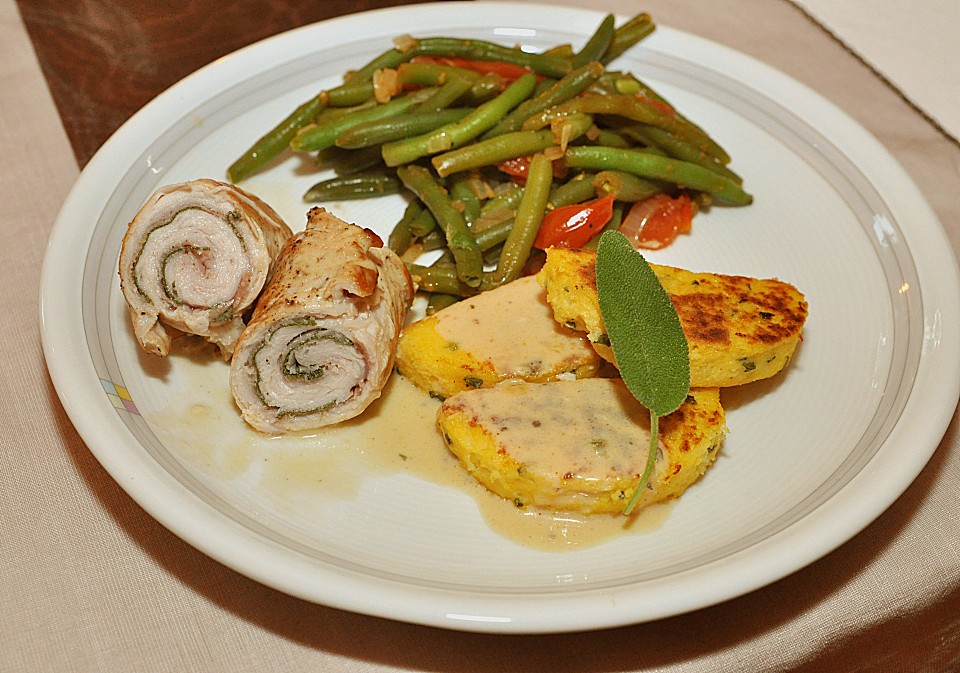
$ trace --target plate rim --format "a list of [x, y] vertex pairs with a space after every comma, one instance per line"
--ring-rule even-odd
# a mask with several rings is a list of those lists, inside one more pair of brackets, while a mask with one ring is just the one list
[[[341, 577], [341, 591], [321, 596], [304, 596], [303, 586], [292, 586], [258, 563], [239, 563], [236, 554], [223, 554], [220, 537], [256, 550], [266, 542], [232, 520], [225, 531], [207, 523], [224, 524], [223, 517], [199, 501], [175, 503], [185, 513], [176, 515], [164, 497], [184, 487], [166, 472], [144, 473], [140, 460], [104, 449], [100, 444], [103, 426], [91, 423], [89, 407], [71, 394], [72, 378], [98, 379], [92, 362], [69, 362], [71, 354], [54, 329], [62, 317], [47, 312], [62, 305], [63, 268], [57, 264], [59, 251], [85, 240], [70, 221], [69, 212], [91, 181], [134, 134], [142, 119], [218, 73], [226, 59], [251, 60], [284, 44], [292, 33], [347, 26], [373, 17], [426, 13], [434, 6], [479, 13], [493, 9], [521, 16], [543, 14], [543, 5], [478, 2], [419, 3], [352, 14], [298, 28], [256, 42], [198, 70], [165, 91], [127, 121], [91, 159], [66, 198], [49, 237], [41, 275], [40, 312], [41, 337], [48, 369], [64, 408], [86, 445], [115, 481], [156, 520], [206, 555], [270, 587], [333, 607], [405, 621], [461, 630], [501, 632], [558, 632], [609, 627], [664, 617], [722, 602], [782, 578], [839, 547], [876, 519], [906, 490], [932, 456], [954, 414], [960, 394], [960, 356], [948, 366], [954, 375], [952, 389], [946, 391], [948, 403], [938, 406], [932, 418], [925, 414], [925, 432], [900, 438], [930, 449], [911, 453], [907, 474], [892, 491], [874, 492], [870, 507], [863, 507], [860, 499], [845, 527], [824, 526], [834, 533], [822, 539], [817, 551], [799, 565], [775, 552], [785, 539], [802, 533], [795, 525], [750, 548], [751, 553], [764, 555], [768, 569], [759, 582], [755, 571], [748, 572], [737, 566], [737, 556], [710, 565], [727, 582], [727, 590], [717, 593], [712, 601], [674, 601], [674, 610], [627, 620], [617, 609], [582, 625], [569, 625], [545, 615], [504, 616], [494, 600], [476, 600], [476, 615], [445, 614], [441, 606], [448, 592], [439, 592], [427, 610], [384, 609], [383, 605], [355, 601], [350, 579]], [[910, 251], [921, 280], [932, 273], [928, 263], [919, 263], [922, 258], [940, 260], [935, 275], [946, 275], [947, 287], [922, 282], [925, 323], [928, 299], [941, 298], [932, 304], [942, 312], [940, 327], [955, 346], [960, 305], [960, 272], [943, 227], [910, 176], [882, 144], [849, 115], [804, 84], [746, 54], [689, 33], [658, 25], [658, 30], [680, 40], [690, 40], [749, 67], [753, 73], [791, 84], [796, 97], [818, 101], [818, 114], [829, 114], [857, 132], [873, 153], [881, 155], [904, 182], [903, 190], [887, 197], [895, 213], [902, 201], [921, 210], [917, 218], [936, 225], [923, 236], [909, 239]], [[589, 593], [594, 609], [621, 601], [626, 597], [620, 590], [615, 597], [601, 590], [586, 590], [563, 596], [535, 597], [559, 606], [572, 601], [579, 610]], [[875, 456], [835, 497], [848, 497], [878, 464]], [[588, 20], [600, 20], [602, 11], [557, 6], [555, 12]], [[164, 492], [143, 490], [143, 478], [160, 479]], [[404, 589], [384, 580], [381, 591], [405, 595]], [[804, 518], [808, 525], [826, 515], [822, 508]], [[911, 391], [903, 416], [917, 405], [915, 391]], [[113, 413], [108, 401], [97, 399], [98, 408]], [[302, 571], [318, 572], [316, 565], [303, 561]], [[72, 276], [79, 292], [82, 266]], [[642, 588], [648, 598], [658, 590], [648, 584]], [[898, 437], [904, 431], [899, 421], [890, 434]], [[945, 352], [943, 343], [931, 345], [934, 354]], [[354, 578], [367, 588], [371, 577]], [[920, 360], [924, 371], [931, 366]]]

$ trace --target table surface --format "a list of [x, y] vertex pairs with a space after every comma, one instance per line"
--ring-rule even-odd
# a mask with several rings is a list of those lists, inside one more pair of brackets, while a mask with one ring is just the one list
[[99, 147], [123, 122], [162, 91], [200, 67], [239, 48], [285, 30], [345, 14], [392, 6], [414, 4], [417, 0], [270, 0], [265, 2], [249, 0], [219, 4], [198, 0], [178, 3], [176, 11], [170, 11], [168, 4], [152, 0], [99, 0], [77, 3], [64, 3], [59, 0], [18, 0], [21, 14], [80, 166], [84, 166]]
[[[0, 195], [14, 210], [5, 225], [13, 243], [1, 251], [4, 277], [0, 300], [8, 318], [0, 334], [11, 364], [2, 384], [6, 399], [19, 401], [0, 412], [0, 424], [11, 433], [0, 474], [0, 520], [5, 521], [0, 549], [0, 671], [261, 671], [265, 670], [582, 671], [960, 671], [960, 440], [956, 415], [934, 458], [904, 496], [864, 532], [824, 559], [771, 586], [722, 605], [654, 623], [581, 634], [505, 637], [449, 632], [346, 613], [289, 597], [238, 575], [185, 544], [144, 513], [101, 468], [70, 425], [42, 366], [35, 300], [44, 243], [58, 209], [77, 174], [114, 130], [157, 94], [198, 67], [258, 39], [313, 21], [414, 0], [242, 0], [224, 4], [193, 0], [172, 7], [154, 0], [16, 0], [0, 0], [3, 61], [0, 83], [20, 89], [26, 101], [2, 104]], [[879, 138], [915, 180], [944, 224], [955, 255], [960, 248], [960, 147], [821, 26], [787, 0], [651, 0], [642, 6], [659, 22], [715, 40], [769, 63], [825, 95]], [[594, 0], [596, 10], [632, 13], [628, 0]]]

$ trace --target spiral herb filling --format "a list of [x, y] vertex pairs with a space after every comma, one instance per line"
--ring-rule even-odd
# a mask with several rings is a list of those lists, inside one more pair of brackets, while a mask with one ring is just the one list
[[277, 410], [278, 416], [299, 415], [320, 413], [346, 401], [353, 395], [358, 381], [362, 381], [366, 375], [366, 360], [355, 343], [341, 332], [323, 326], [314, 321], [299, 320], [285, 323], [272, 330], [251, 356], [250, 363], [255, 371], [257, 395], [264, 404]]
[[286, 241], [276, 260], [275, 270], [237, 344], [231, 364], [231, 391], [245, 421], [259, 431], [272, 434], [315, 429], [335, 424], [357, 416], [380, 396], [392, 368], [397, 340], [415, 290], [402, 260], [369, 230], [342, 220], [319, 207], [308, 211], [306, 227]]
[[161, 356], [169, 353], [175, 337], [182, 334], [198, 336], [215, 346], [220, 356], [228, 360], [245, 325], [245, 320], [269, 277], [280, 248], [293, 233], [274, 210], [255, 196], [233, 185], [209, 179], [201, 179], [163, 186], [154, 192], [129, 223], [122, 243], [118, 267], [122, 289], [137, 340], [146, 352]]

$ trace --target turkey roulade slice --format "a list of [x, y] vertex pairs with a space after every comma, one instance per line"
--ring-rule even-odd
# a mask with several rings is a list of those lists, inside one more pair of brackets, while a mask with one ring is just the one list
[[237, 345], [231, 365], [231, 390], [245, 420], [260, 432], [277, 434], [326, 426], [357, 416], [378, 398], [392, 370], [399, 333], [415, 290], [404, 264], [373, 232], [343, 221], [318, 207], [308, 212], [306, 229], [290, 238], [280, 253], [275, 271]]
[[260, 199], [232, 185], [209, 179], [198, 179], [161, 188], [145, 203], [129, 225], [123, 240], [119, 263], [121, 287], [128, 306], [136, 338], [147, 352], [163, 356], [169, 353], [173, 336], [180, 332], [197, 335], [216, 345], [224, 359], [229, 358], [244, 327], [244, 314], [249, 312], [270, 276], [273, 264], [284, 242], [293, 233], [277, 213]]

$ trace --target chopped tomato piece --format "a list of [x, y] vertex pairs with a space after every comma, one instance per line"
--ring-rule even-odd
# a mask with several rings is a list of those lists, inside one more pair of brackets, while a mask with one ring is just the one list
[[621, 233], [625, 234], [634, 246], [640, 248], [655, 249], [665, 247], [674, 241], [679, 234], [691, 232], [693, 218], [697, 210], [696, 205], [685, 193], [673, 198], [663, 193], [635, 203], [624, 218], [620, 228]]
[[498, 170], [511, 177], [517, 184], [524, 185], [529, 171], [530, 157], [525, 156], [509, 159], [502, 162], [497, 165]]
[[[525, 184], [530, 164], [530, 156], [523, 156], [505, 160], [497, 165], [498, 170], [511, 177], [513, 181], [521, 186]], [[565, 163], [562, 159], [552, 161], [553, 174], [555, 178], [562, 178], [566, 176], [567, 172], [567, 167]]]
[[593, 236], [599, 233], [612, 217], [614, 198], [612, 194], [582, 203], [559, 207], [547, 213], [544, 218], [534, 244], [535, 248], [544, 249], [551, 247], [579, 248], [586, 244]]
[[530, 71], [523, 66], [501, 61], [489, 61], [459, 57], [424, 56], [414, 58], [414, 62], [435, 63], [435, 64], [462, 68], [485, 74], [497, 74], [507, 80], [514, 80]]

